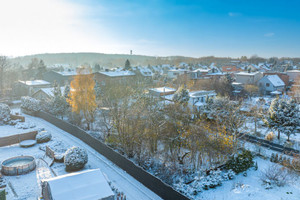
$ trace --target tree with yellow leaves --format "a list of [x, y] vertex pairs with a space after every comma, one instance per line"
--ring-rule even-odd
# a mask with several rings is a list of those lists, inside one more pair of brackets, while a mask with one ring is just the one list
[[90, 130], [90, 126], [92, 122], [93, 124], [95, 112], [97, 106], [96, 103], [96, 99], [94, 89], [95, 83], [91, 68], [87, 67], [79, 67], [81, 68], [77, 69], [77, 74], [71, 82], [70, 97], [71, 98], [67, 99], [68, 103], [70, 104], [72, 108], [72, 112], [76, 112], [78, 114], [83, 114], [87, 124], [87, 129]]

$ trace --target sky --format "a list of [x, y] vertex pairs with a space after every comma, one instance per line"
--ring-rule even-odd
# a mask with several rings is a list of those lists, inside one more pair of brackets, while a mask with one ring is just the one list
[[127, 0], [20, 0], [0, 0], [0, 54], [12, 57], [43, 53], [80, 52], [89, 52], [127, 54], [132, 50], [134, 54], [156, 56], [173, 56], [177, 55], [194, 57], [213, 56], [234, 57], [258, 55], [264, 57], [300, 57], [300, 0], [294, 0], [188, 0]]

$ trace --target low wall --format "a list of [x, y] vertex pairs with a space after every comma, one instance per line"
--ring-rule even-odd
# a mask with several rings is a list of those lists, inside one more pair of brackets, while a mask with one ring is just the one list
[[65, 131], [78, 138], [87, 144], [101, 154], [125, 171], [137, 180], [155, 193], [163, 199], [168, 200], [188, 200], [188, 198], [176, 191], [171, 187], [163, 182], [159, 179], [152, 175], [147, 172], [140, 167], [135, 165], [134, 163], [112, 149], [103, 143], [93, 137], [81, 129], [64, 121], [44, 112], [37, 112], [36, 116], [41, 118], [56, 126]]
[[0, 147], [6, 146], [19, 143], [20, 142], [24, 140], [35, 140], [36, 134], [37, 136], [37, 131], [33, 131], [31, 132], [25, 133], [13, 135], [4, 137], [0, 137]]

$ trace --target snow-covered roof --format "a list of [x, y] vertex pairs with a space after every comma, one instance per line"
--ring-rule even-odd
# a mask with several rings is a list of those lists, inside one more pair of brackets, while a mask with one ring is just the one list
[[278, 75], [267, 75], [266, 77], [272, 84], [273, 85], [276, 87], [283, 86], [285, 86], [284, 82], [280, 79]]
[[29, 86], [37, 86], [46, 85], [50, 85], [50, 83], [46, 81], [42, 80], [35, 80], [31, 81], [19, 81], [19, 82]]
[[64, 71], [60, 72], [56, 71], [55, 72], [63, 76], [73, 76], [77, 75], [77, 72], [74, 70], [69, 71], [67, 70], [68, 71]]
[[209, 70], [207, 69], [197, 69], [192, 72], [209, 72]]
[[134, 72], [128, 71], [112, 71], [108, 72], [97, 72], [99, 73], [110, 77], [114, 77], [127, 76], [134, 76], [135, 74]]
[[154, 72], [150, 71], [152, 70], [147, 67], [138, 67], [138, 69], [141, 73], [143, 76], [147, 76], [152, 77], [153, 73]]
[[279, 95], [277, 94], [282, 94], [282, 92], [278, 91], [269, 92], [272, 94]]
[[176, 89], [168, 87], [161, 87], [157, 88], [152, 88], [148, 90], [150, 90], [158, 93], [162, 93], [175, 92], [176, 90]]
[[[53, 91], [54, 91], [54, 87], [50, 88], [43, 88], [39, 89], [36, 93], [40, 91], [42, 91], [50, 97], [53, 97], [54, 96]], [[63, 95], [64, 87], [60, 87], [60, 89]]]
[[261, 72], [254, 72], [250, 73], [246, 72], [239, 72], [235, 74], [237, 75], [241, 75], [254, 76], [258, 74], [259, 73]]
[[285, 72], [292, 73], [300, 73], [300, 70], [288, 70]]
[[189, 96], [192, 98], [196, 98], [206, 96], [216, 96], [216, 93], [213, 91], [199, 90], [201, 91], [195, 91], [189, 92]]
[[111, 189], [107, 182], [107, 181], [99, 169], [95, 169], [93, 170], [87, 170], [82, 172], [66, 174], [66, 175], [56, 177], [46, 180], [42, 180], [47, 182], [51, 191], [52, 199], [59, 200], [65, 200], [69, 199], [76, 200], [81, 200], [102, 199], [113, 196], [114, 194]]

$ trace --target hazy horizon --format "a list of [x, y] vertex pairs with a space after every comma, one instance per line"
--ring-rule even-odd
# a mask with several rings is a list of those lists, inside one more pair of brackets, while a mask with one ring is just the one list
[[207, 56], [240, 58], [238, 57], [257, 55], [264, 58], [275, 57], [299, 57], [300, 47], [300, 14], [297, 10], [300, 6], [300, 1], [293, 0], [288, 2], [282, 1], [238, 1], [231, 0], [223, 1], [217, 0], [205, 1], [160, 1], [152, 0], [140, 2], [136, 0], [128, 2], [121, 1], [71, 0], [31, 0], [25, 1], [13, 0], [7, 1], [1, 0], [0, 5], [0, 24], [1, 28], [0, 47], [0, 54], [13, 57], [49, 53], [82, 53], [129, 54], [132, 49], [134, 55], [157, 56], [161, 57], [180, 56], [197, 58]]

